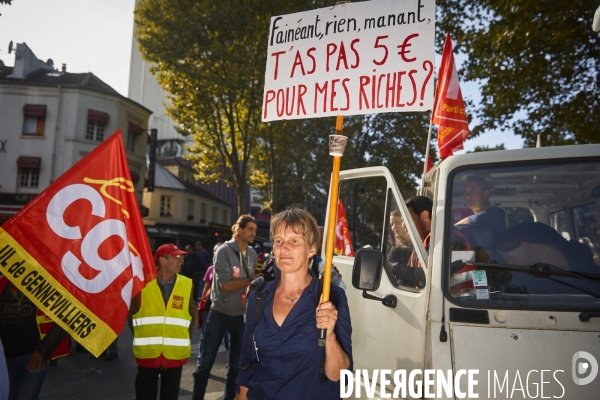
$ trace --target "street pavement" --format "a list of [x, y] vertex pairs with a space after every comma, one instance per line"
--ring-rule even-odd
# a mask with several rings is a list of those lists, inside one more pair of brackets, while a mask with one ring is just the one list
[[[51, 365], [47, 376], [39, 400], [90, 400], [135, 399], [135, 390], [134, 385], [137, 369], [132, 351], [132, 334], [126, 325], [119, 337], [118, 346], [119, 358], [108, 361], [101, 357], [97, 359], [86, 353], [75, 353], [75, 344], [72, 342], [71, 355], [58, 360], [57, 365]], [[227, 358], [225, 349], [222, 345], [212, 370], [206, 393], [205, 400], [215, 400], [222, 399], [226, 373]], [[193, 378], [192, 373], [196, 368], [200, 331], [195, 328], [192, 340], [192, 354], [188, 362], [183, 368], [179, 396], [179, 400], [191, 400], [193, 389]]]

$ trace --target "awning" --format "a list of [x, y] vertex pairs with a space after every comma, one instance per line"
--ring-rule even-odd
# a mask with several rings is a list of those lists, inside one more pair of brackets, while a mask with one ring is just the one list
[[41, 165], [41, 157], [35, 157], [19, 156], [18, 161], [17, 159], [17, 164], [19, 168], [35, 168], [39, 169]]
[[46, 113], [46, 105], [25, 104], [23, 108], [23, 113], [27, 115], [31, 115], [45, 117]]
[[131, 122], [129, 122], [128, 127], [129, 132], [139, 135], [142, 135], [144, 131], [145, 130], [141, 127]]
[[157, 224], [153, 226], [145, 226], [145, 229], [149, 237], [174, 238], [187, 238], [195, 240], [206, 240], [211, 236], [204, 232], [200, 231], [199, 227], [187, 226], [181, 225], [183, 226], [167, 225]]
[[106, 123], [109, 121], [109, 115], [108, 113], [95, 110], [91, 109], [88, 109], [88, 120], [91, 120]]

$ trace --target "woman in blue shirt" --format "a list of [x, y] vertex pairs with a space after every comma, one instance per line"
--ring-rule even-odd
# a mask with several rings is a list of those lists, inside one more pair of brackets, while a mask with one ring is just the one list
[[[331, 286], [330, 302], [318, 305], [319, 281], [308, 267], [317, 250], [319, 234], [315, 218], [304, 209], [294, 206], [274, 216], [271, 221], [271, 237], [276, 263], [281, 272], [280, 276], [268, 284], [260, 293], [267, 293], [259, 320], [253, 335], [251, 330], [255, 322], [253, 311], [257, 292], [252, 293], [248, 301], [246, 327], [243, 339], [239, 373], [236, 382], [238, 386], [237, 400], [254, 399], [340, 399], [340, 370], [352, 368], [350, 315], [344, 290], [336, 286]], [[324, 328], [328, 331], [324, 348], [318, 346], [318, 330]], [[324, 375], [322, 380], [319, 374], [320, 361], [325, 351]]]

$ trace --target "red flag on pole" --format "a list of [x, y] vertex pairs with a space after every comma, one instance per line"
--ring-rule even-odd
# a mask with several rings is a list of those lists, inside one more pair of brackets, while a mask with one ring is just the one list
[[340, 199], [338, 202], [338, 207], [336, 228], [335, 247], [335, 253], [344, 255], [349, 256], [354, 256], [354, 253], [352, 243], [350, 239], [349, 229], [343, 204]]
[[426, 173], [430, 171], [433, 167], [433, 163], [430, 155], [428, 155], [426, 162]]
[[438, 84], [434, 104], [433, 123], [438, 125], [438, 149], [440, 153], [440, 158], [443, 159], [452, 155], [454, 151], [463, 150], [463, 143], [470, 133], [456, 67], [452, 50], [452, 41], [449, 33], [447, 33], [443, 50], [441, 63], [438, 78]]
[[0, 271], [39, 308], [97, 357], [113, 342], [124, 326], [131, 300], [148, 282], [157, 276], [151, 251], [143, 225], [122, 141], [121, 131], [117, 131], [61, 176], [0, 228]]

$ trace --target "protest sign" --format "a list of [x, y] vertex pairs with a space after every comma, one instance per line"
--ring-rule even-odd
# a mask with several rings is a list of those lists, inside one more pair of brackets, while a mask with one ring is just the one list
[[339, 4], [333, 7], [274, 17], [270, 21], [262, 121], [392, 112], [424, 111], [432, 109], [433, 89], [435, 11], [435, 0], [374, 0], [362, 2]]
[[123, 147], [121, 132], [117, 131], [60, 177], [0, 228], [0, 272], [4, 275], [39, 308], [93, 354], [98, 357], [114, 340], [124, 327], [131, 299], [148, 282], [157, 275], [143, 224]]

